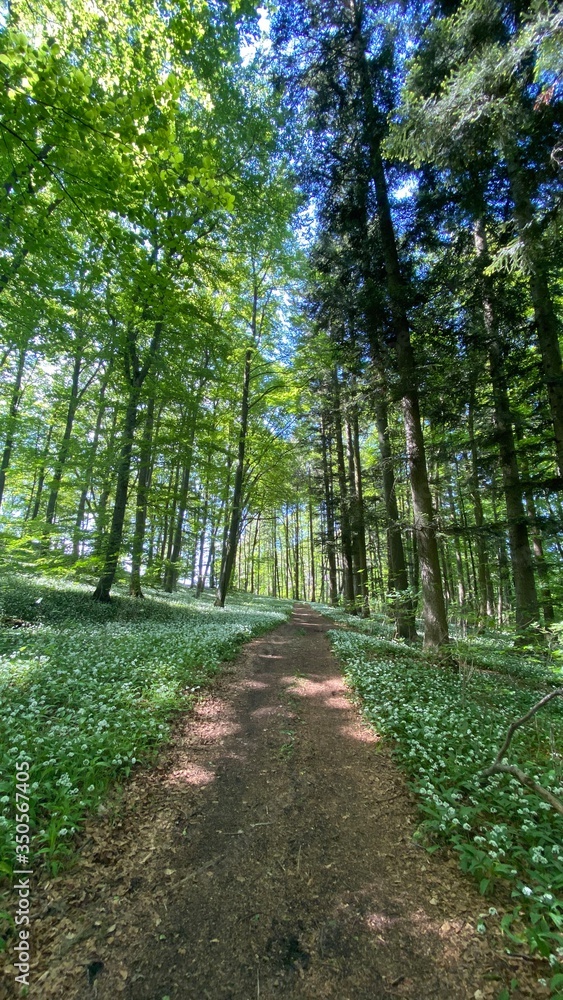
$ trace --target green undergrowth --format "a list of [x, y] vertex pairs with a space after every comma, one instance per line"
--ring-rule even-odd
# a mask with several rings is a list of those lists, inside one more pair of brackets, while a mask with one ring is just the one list
[[[550, 688], [563, 682], [560, 661], [554, 656], [532, 656], [514, 651], [504, 637], [485, 636], [453, 643], [460, 673], [437, 666], [426, 652], [389, 638], [389, 624], [374, 619], [360, 622], [360, 631], [340, 628], [329, 633], [335, 653], [343, 664], [348, 679], [361, 699], [366, 716], [380, 733], [393, 739], [395, 755], [408, 774], [418, 797], [423, 818], [414, 836], [431, 851], [448, 842], [458, 854], [462, 869], [476, 877], [483, 894], [497, 899], [512, 900], [500, 922], [512, 946], [525, 945], [550, 960], [553, 975], [552, 988], [559, 997], [563, 957], [563, 820], [550, 806], [509, 775], [496, 775], [483, 781], [478, 776], [495, 758], [511, 722], [525, 714]], [[558, 797], [563, 797], [563, 699], [554, 699], [514, 736], [505, 761], [516, 765]], [[331, 609], [321, 608], [340, 624], [357, 625], [356, 621]], [[489, 919], [499, 919], [492, 905]], [[486, 919], [478, 927], [486, 933]]]
[[[151, 591], [145, 600], [135, 600], [120, 592], [108, 606], [91, 601], [92, 588], [80, 584], [14, 575], [0, 584], [0, 610], [5, 627], [0, 628], [0, 870], [8, 876], [14, 867], [16, 764], [29, 762], [29, 814], [32, 833], [32, 864], [47, 864], [54, 873], [72, 853], [72, 840], [87, 812], [97, 805], [110, 784], [127, 776], [136, 764], [149, 762], [167, 738], [175, 711], [189, 707], [199, 691], [218, 670], [222, 661], [232, 659], [244, 642], [286, 620], [292, 603], [233, 595], [225, 609], [214, 608], [212, 594], [197, 600], [186, 591], [168, 595]], [[29, 626], [8, 628], [11, 619], [23, 619]]]

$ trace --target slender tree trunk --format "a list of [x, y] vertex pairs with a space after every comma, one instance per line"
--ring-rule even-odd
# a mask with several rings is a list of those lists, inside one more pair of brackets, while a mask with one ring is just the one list
[[333, 376], [334, 410], [333, 418], [334, 422], [338, 477], [340, 492], [340, 509], [341, 545], [344, 564], [344, 599], [346, 610], [350, 613], [356, 613], [355, 601], [352, 535], [350, 520], [350, 505], [344, 451], [340, 390], [338, 373], [335, 369]]
[[110, 601], [110, 593], [114, 580], [120, 553], [127, 500], [131, 459], [140, 394], [140, 386], [131, 386], [125, 414], [122, 436], [122, 442], [117, 472], [116, 491], [111, 525], [107, 541], [104, 565], [99, 581], [93, 595], [94, 600], [105, 602]]
[[110, 369], [109, 365], [100, 390], [99, 403], [93, 437], [89, 451], [87, 465], [85, 472], [83, 486], [79, 500], [73, 534], [73, 563], [79, 559], [80, 551], [80, 541], [83, 522], [97, 453], [103, 418], [105, 413], [106, 406], [105, 401], [105, 394], [109, 378]]
[[[245, 357], [239, 431], [237, 463], [236, 467], [230, 519], [227, 535], [225, 552], [221, 568], [217, 596], [215, 604], [220, 607], [224, 607], [235, 563], [243, 510], [243, 490], [249, 413], [251, 368], [254, 349], [248, 347]], [[257, 298], [257, 292], [255, 288], [254, 297], [254, 317], [256, 316]]]
[[[522, 471], [525, 481], [524, 494], [526, 501], [526, 507], [530, 523], [534, 560], [540, 587], [541, 602], [545, 625], [551, 625], [556, 621], [549, 577], [549, 572], [543, 549], [543, 542], [539, 527], [533, 490], [530, 481], [530, 472], [527, 458], [524, 452], [521, 459]], [[519, 428], [517, 434], [520, 441], [523, 435]]]
[[143, 597], [141, 585], [141, 567], [146, 525], [149, 487], [150, 483], [155, 403], [154, 397], [151, 396], [147, 404], [139, 457], [139, 469], [135, 515], [135, 527], [132, 548], [132, 563], [130, 583], [130, 595], [139, 598]]
[[17, 423], [18, 412], [22, 394], [21, 388], [25, 365], [28, 344], [27, 341], [20, 349], [16, 374], [13, 386], [8, 414], [7, 429], [6, 437], [0, 465], [0, 508], [2, 503], [6, 479], [6, 474], [10, 464], [11, 457]]
[[502, 351], [494, 309], [491, 284], [483, 272], [488, 262], [488, 256], [485, 230], [481, 220], [476, 220], [474, 230], [476, 251], [482, 271], [483, 315], [488, 344], [489, 365], [493, 394], [496, 436], [498, 444], [507, 514], [510, 555], [515, 594], [516, 629], [525, 632], [531, 624], [540, 620], [526, 516], [522, 500], [522, 491], [518, 469], [510, 406], [503, 367]]
[[316, 603], [316, 586], [315, 563], [315, 545], [313, 521], [313, 501], [311, 481], [311, 473], [309, 468], [308, 473], [308, 513], [310, 568], [311, 601]]
[[42, 455], [41, 463], [37, 485], [37, 489], [31, 515], [31, 520], [35, 520], [38, 518], [46, 474], [46, 467], [54, 425], [50, 425], [48, 429], [45, 445]]
[[323, 469], [323, 481], [325, 498], [327, 549], [327, 557], [329, 572], [329, 582], [330, 604], [335, 607], [338, 603], [338, 585], [336, 559], [336, 544], [334, 510], [334, 501], [332, 483], [332, 471], [329, 461], [329, 451], [326, 419], [324, 415], [321, 419], [321, 446]]
[[295, 533], [294, 556], [294, 599], [297, 601], [301, 600], [300, 595], [300, 535], [299, 512], [299, 497], [297, 500], [295, 511]]
[[366, 618], [370, 617], [369, 598], [369, 591], [367, 575], [367, 558], [361, 458], [360, 450], [359, 425], [357, 406], [353, 403], [351, 417], [346, 422], [349, 473], [353, 532], [353, 547], [355, 555], [355, 585], [358, 607], [362, 617]]
[[481, 489], [474, 424], [475, 393], [473, 388], [470, 399], [468, 414], [468, 425], [471, 468], [471, 492], [476, 530], [477, 561], [478, 569], [478, 585], [480, 616], [482, 621], [494, 618], [495, 614], [495, 605], [494, 592], [485, 536], [484, 531], [485, 522], [481, 494]]
[[103, 478], [99, 501], [97, 505], [95, 534], [93, 552], [94, 556], [100, 556], [104, 548], [108, 519], [107, 510], [111, 489], [113, 468], [113, 457], [117, 435], [118, 407], [113, 407], [111, 427], [105, 451], [106, 461], [106, 470]]
[[192, 465], [194, 441], [199, 404], [199, 397], [192, 413], [192, 418], [189, 423], [189, 435], [187, 443], [187, 454], [183, 469], [179, 497], [177, 503], [177, 513], [172, 544], [165, 571], [164, 584], [164, 591], [171, 593], [176, 589], [179, 573], [179, 564], [182, 548], [184, 521], [187, 505]]
[[196, 591], [196, 595], [200, 596], [204, 588], [204, 577], [203, 573], [205, 549], [205, 542], [207, 530], [209, 506], [209, 470], [206, 479], [205, 491], [199, 540], [199, 553]]
[[278, 597], [280, 589], [279, 580], [279, 566], [278, 559], [277, 536], [277, 519], [275, 511], [273, 515], [272, 532], [273, 564], [272, 591], [272, 595], [274, 598]]
[[52, 525], [54, 521], [57, 502], [61, 484], [63, 472], [69, 452], [74, 421], [79, 401], [79, 381], [83, 358], [83, 345], [81, 341], [77, 346], [77, 350], [74, 360], [71, 383], [71, 387], [63, 436], [56, 461], [46, 509], [45, 521], [46, 525]]
[[150, 371], [159, 349], [163, 331], [163, 322], [158, 320], [155, 325], [144, 363], [140, 364], [137, 351], [136, 331], [130, 326], [127, 332], [127, 341], [125, 359], [125, 369], [129, 386], [129, 392], [122, 438], [122, 443], [117, 472], [117, 482], [112, 521], [108, 538], [103, 569], [97, 586], [92, 596], [94, 600], [108, 603], [118, 564], [121, 549], [127, 501], [132, 451], [139, 404], [143, 385]]
[[541, 244], [541, 234], [535, 221], [533, 209], [520, 162], [520, 154], [514, 146], [507, 144], [505, 151], [517, 228], [525, 251], [530, 292], [532, 301], [545, 385], [547, 391], [554, 434], [556, 459], [560, 474], [563, 478], [563, 373], [559, 337], [560, 329], [549, 286], [547, 266]]
[[250, 591], [252, 594], [257, 593], [255, 586], [255, 562], [257, 546], [258, 546], [260, 522], [260, 515], [258, 515], [255, 528], [250, 554]]
[[389, 436], [387, 402], [381, 396], [376, 403], [375, 414], [379, 446], [384, 499], [387, 525], [388, 575], [388, 589], [393, 594], [392, 605], [398, 636], [413, 642], [417, 637], [415, 616], [416, 612], [416, 601], [409, 592], [409, 583], [401, 532], [395, 485], [394, 465]]
[[358, 6], [352, 37], [363, 91], [366, 141], [369, 145], [372, 179], [374, 184], [381, 245], [385, 268], [393, 329], [395, 350], [402, 397], [402, 410], [405, 430], [409, 473], [414, 512], [414, 521], [422, 582], [423, 612], [425, 627], [424, 642], [426, 646], [439, 646], [448, 642], [448, 627], [443, 593], [435, 524], [428, 478], [425, 448], [421, 419], [416, 367], [407, 312], [407, 285], [401, 270], [394, 228], [389, 201], [387, 181], [381, 151], [381, 137], [380, 116], [375, 103], [365, 41], [361, 23], [362, 9]]

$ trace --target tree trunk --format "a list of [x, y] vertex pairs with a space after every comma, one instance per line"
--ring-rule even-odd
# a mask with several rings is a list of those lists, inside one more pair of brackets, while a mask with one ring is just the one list
[[316, 585], [315, 562], [315, 544], [313, 522], [313, 502], [311, 482], [311, 473], [309, 468], [308, 473], [308, 516], [309, 538], [310, 568], [311, 601], [316, 603]]
[[375, 415], [380, 455], [380, 459], [387, 527], [388, 573], [388, 590], [393, 595], [392, 606], [398, 636], [412, 642], [417, 638], [415, 617], [416, 611], [416, 601], [409, 592], [409, 583], [402, 538], [395, 486], [394, 466], [389, 436], [387, 402], [380, 395], [375, 407]]
[[112, 422], [106, 450], [106, 460], [108, 464], [102, 483], [99, 501], [97, 505], [95, 535], [93, 549], [93, 554], [97, 556], [101, 555], [103, 551], [105, 542], [108, 517], [107, 514], [107, 509], [112, 483], [111, 474], [113, 470], [110, 465], [114, 451], [117, 431], [118, 411], [118, 407], [113, 407]]
[[484, 531], [484, 515], [481, 497], [481, 489], [474, 424], [475, 391], [473, 386], [470, 398], [468, 412], [468, 424], [471, 478], [470, 477], [471, 492], [476, 530], [478, 594], [480, 616], [481, 622], [494, 618], [495, 612], [494, 592]]
[[118, 466], [115, 501], [103, 568], [98, 584], [92, 596], [94, 600], [108, 603], [118, 563], [122, 542], [127, 500], [132, 451], [139, 404], [143, 385], [150, 371], [159, 349], [163, 331], [163, 321], [157, 320], [155, 325], [144, 363], [140, 364], [137, 349], [136, 330], [132, 327], [128, 327], [125, 360], [125, 370], [129, 386], [129, 391], [122, 440], [122, 444]]
[[294, 556], [294, 599], [299, 602], [300, 598], [300, 536], [299, 513], [299, 499], [298, 497], [295, 509], [295, 533]]
[[[523, 474], [525, 481], [524, 493], [530, 525], [534, 558], [537, 574], [540, 585], [540, 591], [544, 622], [546, 626], [553, 624], [556, 620], [549, 578], [549, 572], [543, 549], [543, 543], [539, 527], [533, 490], [530, 480], [530, 473], [527, 459], [524, 453], [521, 460]], [[523, 434], [516, 432], [519, 440], [523, 439]]]
[[189, 428], [187, 446], [187, 456], [182, 471], [182, 477], [177, 507], [177, 513], [172, 543], [167, 562], [164, 579], [164, 590], [171, 594], [176, 588], [179, 575], [179, 563], [182, 549], [184, 520], [186, 512], [192, 466], [193, 451], [199, 404], [199, 396], [191, 415], [192, 419], [189, 422]]
[[141, 567], [146, 525], [149, 486], [150, 484], [155, 402], [154, 397], [150, 397], [147, 405], [140, 451], [139, 468], [135, 514], [135, 527], [132, 548], [132, 563], [130, 583], [130, 595], [139, 598], [143, 597], [141, 585]]
[[49, 425], [45, 446], [42, 457], [42, 463], [39, 472], [39, 476], [37, 486], [37, 490], [31, 516], [31, 520], [36, 520], [38, 516], [41, 502], [43, 489], [46, 475], [46, 465], [48, 457], [53, 429], [53, 425]]
[[563, 476], [563, 373], [559, 337], [559, 326], [548, 281], [548, 271], [541, 245], [541, 235], [534, 220], [534, 212], [519, 159], [519, 153], [514, 146], [507, 144], [505, 151], [517, 228], [525, 251], [530, 292], [533, 306], [536, 329], [542, 364], [543, 375], [548, 397], [554, 432], [556, 458], [560, 476]]
[[491, 281], [482, 273], [488, 262], [486, 236], [482, 220], [476, 220], [474, 228], [475, 247], [481, 270], [484, 323], [488, 342], [489, 368], [493, 393], [495, 427], [500, 457], [503, 485], [507, 514], [510, 557], [515, 593], [516, 627], [521, 632], [526, 632], [530, 625], [540, 619], [526, 516], [522, 500], [522, 491], [518, 469], [511, 413], [504, 371], [502, 351], [493, 303]]
[[367, 559], [362, 474], [359, 433], [359, 424], [357, 408], [354, 402], [351, 419], [347, 419], [346, 423], [350, 487], [351, 505], [351, 518], [353, 529], [353, 549], [355, 556], [355, 583], [356, 599], [361, 616], [367, 619], [370, 615], [369, 600], [369, 591], [367, 575]]
[[[251, 366], [254, 349], [248, 348], [245, 355], [238, 444], [238, 451], [231, 510], [224, 557], [222, 561], [217, 594], [215, 604], [220, 607], [224, 607], [235, 563], [243, 510], [243, 493], [246, 447], [249, 413]], [[256, 311], [257, 294], [255, 289], [254, 298], [254, 315]]]
[[340, 492], [340, 510], [341, 546], [344, 563], [344, 601], [346, 610], [350, 613], [356, 613], [355, 601], [352, 535], [350, 520], [350, 511], [349, 496], [344, 451], [340, 390], [338, 373], [335, 369], [333, 376], [334, 410], [333, 417], [334, 421], [338, 476]]
[[325, 499], [327, 547], [327, 557], [329, 572], [329, 582], [330, 604], [335, 607], [338, 603], [338, 585], [336, 559], [336, 542], [334, 512], [334, 500], [332, 484], [332, 471], [329, 461], [329, 451], [326, 416], [321, 417], [321, 448], [323, 468], [323, 482]]
[[80, 540], [88, 496], [97, 453], [102, 423], [105, 412], [105, 394], [109, 378], [109, 365], [100, 391], [99, 404], [92, 442], [90, 446], [87, 465], [84, 477], [84, 481], [78, 505], [73, 534], [73, 561], [75, 562], [79, 559], [80, 551]]
[[6, 473], [9, 467], [16, 429], [18, 413], [22, 394], [21, 387], [26, 360], [28, 341], [20, 348], [15, 380], [12, 389], [10, 404], [8, 413], [8, 417], [6, 437], [0, 467], [0, 508], [1, 508], [5, 486], [6, 477]]
[[387, 181], [381, 151], [381, 137], [380, 116], [375, 103], [365, 42], [361, 23], [358, 19], [354, 25], [353, 40], [364, 99], [365, 125], [365, 138], [369, 145], [371, 174], [375, 190], [380, 239], [385, 268], [394, 337], [394, 344], [402, 397], [402, 410], [406, 437], [407, 455], [423, 596], [423, 614], [425, 625], [424, 642], [426, 646], [436, 647], [449, 642], [447, 620], [442, 586], [435, 524], [428, 478], [425, 449], [420, 412], [416, 367], [407, 312], [407, 286], [400, 265], [394, 228], [389, 202]]
[[140, 386], [131, 386], [127, 404], [122, 435], [122, 442], [117, 472], [116, 491], [111, 525], [108, 537], [103, 570], [93, 595], [93, 599], [102, 602], [109, 602], [111, 589], [114, 581], [120, 554], [127, 500], [131, 459], [140, 395]]
[[77, 346], [77, 350], [74, 360], [71, 383], [71, 387], [63, 436], [57, 457], [46, 509], [45, 522], [49, 526], [53, 525], [63, 471], [69, 452], [74, 421], [79, 401], [79, 381], [83, 358], [83, 345], [81, 341]]

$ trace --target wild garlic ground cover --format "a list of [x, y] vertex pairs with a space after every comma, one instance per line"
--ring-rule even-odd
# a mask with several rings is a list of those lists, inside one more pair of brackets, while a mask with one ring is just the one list
[[[515, 908], [502, 919], [505, 931], [548, 956], [555, 967], [563, 958], [563, 821], [548, 805], [509, 776], [494, 776], [481, 783], [478, 774], [494, 760], [510, 723], [525, 713], [555, 682], [561, 684], [560, 669], [538, 659], [530, 661], [501, 644], [495, 653], [490, 641], [464, 649], [460, 674], [432, 666], [424, 652], [389, 639], [387, 629], [376, 622], [362, 624], [363, 632], [338, 630], [330, 633], [333, 649], [344, 665], [347, 676], [363, 702], [366, 715], [379, 731], [393, 738], [397, 757], [411, 777], [424, 818], [416, 834], [430, 849], [441, 840], [450, 842], [459, 854], [462, 868], [478, 877], [482, 893], [490, 893], [500, 880], [510, 888]], [[529, 775], [557, 795], [563, 797], [563, 703], [557, 698], [515, 735], [508, 752], [511, 763], [518, 763]]]
[[32, 627], [0, 629], [0, 870], [9, 871], [13, 863], [15, 824], [14, 801], [16, 763], [26, 759], [30, 766], [30, 816], [35, 860], [42, 854], [55, 870], [70, 850], [70, 842], [86, 811], [97, 803], [112, 779], [127, 775], [136, 763], [148, 760], [167, 735], [173, 710], [187, 706], [200, 685], [216, 671], [221, 661], [233, 657], [243, 642], [285, 620], [291, 606], [289, 602], [237, 598], [223, 610], [214, 608], [211, 598], [197, 601], [186, 595], [153, 595], [144, 602], [118, 596], [109, 606], [91, 602], [91, 589], [82, 585], [14, 577], [4, 581], [0, 590], [1, 615], [20, 618], [32, 623]]

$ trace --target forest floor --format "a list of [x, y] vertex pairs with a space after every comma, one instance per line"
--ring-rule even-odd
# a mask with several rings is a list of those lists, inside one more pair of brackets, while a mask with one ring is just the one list
[[[466, 1000], [498, 997], [512, 982], [511, 999], [548, 996], [537, 980], [546, 971], [541, 962], [507, 956], [506, 943], [494, 930], [479, 935], [475, 925], [488, 905], [446, 850], [429, 855], [412, 840], [418, 813], [405, 779], [391, 758], [390, 749], [362, 719], [347, 690], [324, 632], [335, 626], [305, 605], [297, 605], [289, 622], [248, 644], [235, 662], [227, 666], [193, 711], [182, 716], [155, 769], [140, 771], [108, 799], [100, 813], [87, 821], [75, 866], [41, 885], [31, 933], [33, 952], [30, 997], [39, 1000], [109, 1000], [119, 995], [127, 1000], [365, 1000]], [[0, 998], [15, 996], [13, 979], [5, 979]]]

